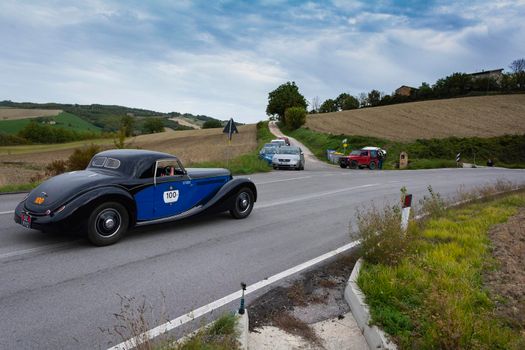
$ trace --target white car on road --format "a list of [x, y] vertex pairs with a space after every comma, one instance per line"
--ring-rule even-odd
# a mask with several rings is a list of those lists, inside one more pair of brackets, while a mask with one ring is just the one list
[[305, 162], [304, 154], [301, 148], [293, 146], [283, 146], [277, 149], [277, 153], [273, 155], [272, 161], [272, 165], [274, 169], [287, 168], [289, 169], [304, 170]]

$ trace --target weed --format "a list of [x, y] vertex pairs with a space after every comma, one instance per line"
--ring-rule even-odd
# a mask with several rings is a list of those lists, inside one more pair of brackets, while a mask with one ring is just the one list
[[410, 224], [408, 231], [404, 232], [401, 228], [401, 210], [398, 205], [388, 206], [379, 209], [374, 206], [367, 211], [358, 211], [356, 217], [358, 231], [350, 234], [357, 235], [361, 241], [360, 249], [363, 256], [370, 263], [377, 264], [396, 265], [406, 254], [411, 245], [413, 229]]
[[237, 318], [235, 314], [227, 313], [220, 317], [210, 325], [207, 327], [203, 327], [193, 335], [181, 342], [173, 344], [173, 346], [162, 347], [162, 349], [169, 350], [234, 350], [239, 348], [239, 343], [237, 339], [239, 335], [236, 328], [237, 322]]
[[446, 207], [446, 203], [439, 193], [434, 191], [430, 184], [427, 188], [429, 193], [429, 197], [425, 196], [419, 201], [420, 207], [420, 212], [427, 215], [432, 218], [441, 216], [445, 213]]
[[75, 149], [68, 159], [68, 169], [72, 171], [75, 170], [81, 170], [85, 169], [88, 165], [93, 156], [101, 151], [101, 147], [92, 143], [89, 147]]
[[63, 173], [67, 170], [68, 165], [66, 161], [59, 159], [55, 160], [54, 160], [46, 166], [46, 171], [45, 175], [48, 176], [54, 176]]
[[315, 332], [308, 324], [297, 318], [291, 315], [287, 312], [282, 312], [274, 315], [273, 320], [273, 324], [277, 327], [291, 334], [299, 336], [315, 344], [321, 344], [321, 341], [318, 337]]

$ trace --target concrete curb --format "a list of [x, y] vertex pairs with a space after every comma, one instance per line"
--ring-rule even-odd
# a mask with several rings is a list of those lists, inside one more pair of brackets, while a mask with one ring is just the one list
[[370, 314], [368, 305], [366, 304], [364, 295], [358, 286], [357, 281], [363, 261], [361, 257], [356, 263], [353, 269], [344, 292], [345, 299], [349, 305], [358, 325], [361, 330], [370, 349], [397, 349], [397, 346], [393, 342], [389, 340], [384, 332], [376, 326], [369, 326]]
[[21, 194], [29, 193], [31, 191], [16, 191], [14, 192], [4, 192], [0, 193], [0, 196], [4, 195], [8, 195]]
[[246, 308], [245, 311], [243, 315], [237, 314], [238, 321], [236, 327], [239, 334], [238, 340], [239, 340], [240, 345], [239, 349], [243, 350], [247, 350], [248, 348], [249, 326], [249, 321], [248, 312]]

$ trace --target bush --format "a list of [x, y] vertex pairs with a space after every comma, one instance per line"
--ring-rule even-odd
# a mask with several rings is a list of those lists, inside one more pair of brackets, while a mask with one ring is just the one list
[[287, 128], [291, 130], [295, 130], [299, 128], [303, 125], [305, 124], [306, 120], [306, 109], [305, 109], [301, 107], [291, 107], [286, 110], [285, 115], [285, 123]]
[[144, 123], [143, 128], [143, 132], [146, 133], [156, 133], [161, 132], [164, 130], [164, 126], [163, 119], [161, 118], [155, 118], [149, 117]]
[[79, 170], [83, 170], [88, 166], [90, 161], [93, 157], [93, 156], [101, 151], [101, 147], [92, 143], [90, 146], [83, 148], [79, 148], [75, 149], [73, 153], [68, 159], [68, 167], [70, 171]]
[[66, 172], [67, 168], [68, 168], [68, 164], [66, 161], [62, 160], [53, 160], [51, 163], [46, 166], [46, 176], [55, 176], [60, 174]]
[[1, 132], [0, 133], [0, 146], [21, 145], [30, 143], [29, 141], [22, 137], [8, 134]]
[[386, 206], [381, 209], [374, 207], [363, 213], [358, 210], [357, 217], [358, 235], [361, 242], [361, 252], [366, 261], [373, 264], [393, 265], [397, 265], [407, 253], [413, 240], [413, 227], [410, 226], [406, 233], [401, 228], [401, 208], [397, 206]]
[[46, 125], [39, 124], [35, 121], [32, 121], [23, 128], [18, 134], [19, 137], [35, 143], [49, 144], [52, 143], [60, 143], [90, 139], [102, 136], [100, 134], [91, 132], [78, 132], [58, 127], [53, 127]]
[[209, 120], [205, 122], [202, 127], [203, 129], [212, 128], [220, 128], [223, 126], [221, 122], [218, 120]]

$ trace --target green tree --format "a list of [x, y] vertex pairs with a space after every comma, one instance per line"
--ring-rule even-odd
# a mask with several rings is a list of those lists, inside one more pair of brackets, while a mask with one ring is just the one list
[[301, 107], [290, 107], [292, 108], [288, 108], [285, 112], [285, 119], [287, 128], [293, 130], [297, 129], [303, 125], [305, 124], [306, 119], [306, 115], [307, 113], [305, 108]]
[[367, 96], [367, 102], [369, 106], [376, 106], [380, 104], [381, 98], [381, 93], [377, 90], [374, 89], [369, 92]]
[[332, 99], [326, 99], [321, 105], [319, 109], [320, 114], [321, 113], [325, 113], [334, 112], [338, 111], [338, 106], [336, 101]]
[[203, 129], [212, 128], [220, 128], [223, 126], [221, 121], [212, 119], [213, 120], [208, 120], [204, 123], [202, 127]]
[[164, 123], [162, 118], [158, 118], [148, 117], [144, 123], [143, 127], [143, 131], [146, 133], [153, 133], [162, 132], [164, 129]]
[[348, 110], [355, 109], [359, 108], [359, 101], [353, 96], [349, 94], [345, 93], [341, 93], [335, 100], [339, 109], [342, 110]]
[[271, 116], [273, 115], [277, 115], [280, 121], [286, 124], [285, 116], [285, 112], [288, 108], [295, 107], [301, 107], [306, 110], [308, 104], [306, 100], [302, 94], [300, 94], [299, 89], [295, 83], [296, 82], [288, 82], [281, 85], [277, 88], [269, 93], [268, 100], [268, 104], [266, 110], [267, 115]]
[[525, 90], [525, 59], [521, 57], [521, 59], [514, 60], [510, 65], [509, 67], [513, 72], [516, 82], [518, 88], [522, 90]]
[[125, 135], [128, 137], [133, 135], [135, 121], [133, 117], [128, 115], [121, 117], [120, 125], [122, 129], [123, 128], [125, 132]]
[[432, 88], [428, 83], [424, 82], [422, 82], [421, 86], [418, 88], [417, 93], [417, 97], [420, 99], [425, 99], [430, 98], [432, 97], [434, 93]]

